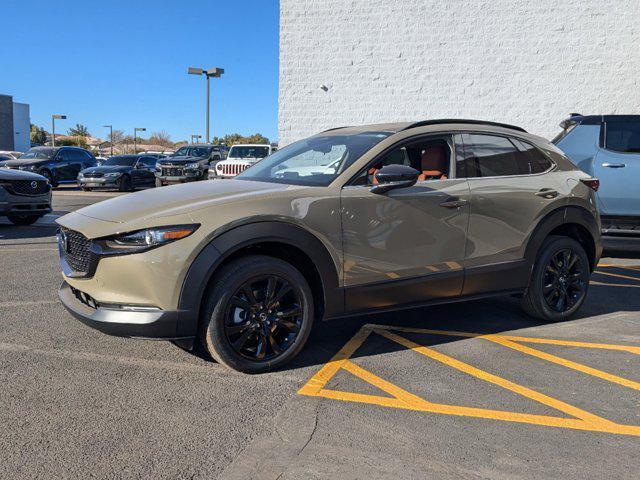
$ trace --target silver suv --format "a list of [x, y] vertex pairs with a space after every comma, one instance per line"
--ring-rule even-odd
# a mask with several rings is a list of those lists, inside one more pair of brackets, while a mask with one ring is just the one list
[[200, 340], [217, 361], [243, 372], [260, 372], [281, 366], [295, 356], [306, 342], [314, 321], [382, 311], [505, 294], [520, 295], [525, 312], [548, 321], [564, 320], [576, 312], [586, 298], [591, 273], [601, 256], [600, 223], [594, 196], [599, 182], [576, 168], [556, 146], [517, 127], [476, 121], [444, 120], [351, 127], [330, 130], [284, 147], [231, 180], [194, 183], [144, 191], [98, 203], [61, 217], [59, 244], [64, 281], [59, 295], [68, 310], [80, 320], [107, 333], [124, 336], [171, 339], [189, 347]]

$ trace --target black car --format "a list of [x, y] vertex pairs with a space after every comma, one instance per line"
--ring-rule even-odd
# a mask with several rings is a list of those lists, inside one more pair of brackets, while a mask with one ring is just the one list
[[88, 168], [79, 172], [77, 179], [78, 185], [84, 190], [91, 190], [95, 188], [116, 188], [120, 191], [131, 191], [138, 187], [142, 187], [155, 186], [155, 169], [157, 160], [156, 155], [140, 154], [136, 155], [121, 155], [111, 157], [98, 166]]
[[60, 147], [36, 147], [32, 148], [17, 159], [4, 161], [0, 162], [0, 167], [7, 167], [11, 169], [24, 170], [34, 172], [43, 176], [48, 180], [52, 187], [56, 187], [61, 183], [75, 182], [80, 171], [86, 168], [96, 165], [96, 159], [91, 153], [84, 149], [77, 147], [62, 146]]
[[156, 186], [161, 186], [171, 183], [180, 183], [199, 180], [207, 180], [209, 168], [214, 168], [217, 163], [226, 157], [226, 149], [220, 145], [200, 144], [194, 144], [181, 147], [171, 156], [167, 158], [159, 160], [156, 167]]
[[40, 175], [33, 173], [0, 168], [0, 216], [6, 216], [13, 223], [17, 225], [30, 225], [46, 214], [51, 212], [51, 188], [46, 178]]

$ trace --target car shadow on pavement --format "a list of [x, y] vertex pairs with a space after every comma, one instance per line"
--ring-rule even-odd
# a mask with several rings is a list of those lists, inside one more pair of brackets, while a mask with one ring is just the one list
[[[58, 228], [54, 225], [15, 226], [11, 224], [0, 224], [0, 240], [4, 246], [11, 245], [7, 241], [15, 240], [36, 239], [51, 237], [55, 236]], [[19, 243], [24, 244], [24, 241]], [[51, 242], [43, 242], [46, 243], [53, 243]]]

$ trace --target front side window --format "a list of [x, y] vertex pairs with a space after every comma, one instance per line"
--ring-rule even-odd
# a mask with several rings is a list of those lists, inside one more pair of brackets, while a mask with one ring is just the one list
[[153, 157], [142, 157], [138, 160], [138, 164], [143, 166], [146, 167], [151, 167], [151, 168], [155, 167], [157, 159]]
[[[274, 153], [246, 170], [235, 178], [239, 180], [251, 180], [300, 185], [319, 186], [327, 186], [367, 151], [389, 136], [391, 132], [362, 132], [357, 134], [343, 135], [323, 135], [311, 137], [291, 144]], [[228, 157], [233, 157], [232, 150], [237, 147], [232, 147]]]
[[181, 148], [177, 150], [174, 154], [174, 156], [188, 156], [189, 150], [189, 148], [187, 147], [181, 147]]
[[640, 121], [636, 122], [607, 122], [605, 128], [605, 148], [609, 150], [625, 153], [640, 153]]

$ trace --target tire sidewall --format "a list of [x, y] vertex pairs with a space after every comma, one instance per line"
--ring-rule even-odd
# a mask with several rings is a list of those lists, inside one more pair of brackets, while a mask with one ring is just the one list
[[[208, 297], [204, 313], [201, 337], [207, 349], [216, 360], [235, 370], [247, 373], [260, 373], [275, 369], [285, 364], [297, 355], [307, 341], [313, 325], [314, 305], [313, 295], [304, 276], [294, 267], [288, 263], [274, 257], [260, 256], [251, 256], [242, 258], [229, 264], [218, 274], [214, 276], [211, 288], [207, 292]], [[262, 362], [253, 361], [238, 354], [229, 343], [224, 328], [226, 311], [228, 302], [240, 286], [250, 279], [264, 275], [275, 275], [283, 278], [289, 282], [301, 299], [303, 304], [303, 318], [300, 330], [294, 342], [283, 355], [273, 360]]]

